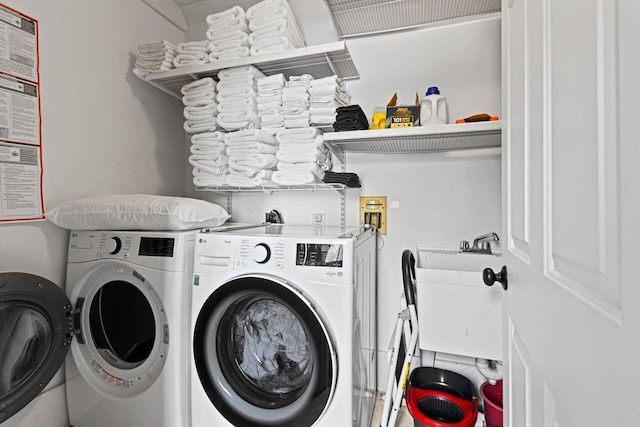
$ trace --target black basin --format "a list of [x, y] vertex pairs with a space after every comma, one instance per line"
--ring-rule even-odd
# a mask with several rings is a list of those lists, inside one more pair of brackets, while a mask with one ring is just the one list
[[410, 376], [409, 383], [409, 387], [426, 390], [433, 390], [448, 393], [456, 397], [467, 400], [472, 401], [475, 395], [476, 395], [473, 384], [468, 378], [455, 372], [449, 371], [444, 369], [427, 367], [420, 367], [413, 370]]

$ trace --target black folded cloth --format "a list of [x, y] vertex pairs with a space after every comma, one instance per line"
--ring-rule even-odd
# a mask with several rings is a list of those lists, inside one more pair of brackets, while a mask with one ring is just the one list
[[368, 119], [359, 105], [349, 105], [351, 106], [338, 107], [336, 110], [337, 114], [333, 127], [336, 132], [344, 131], [361, 130], [369, 129]]
[[349, 187], [355, 188], [359, 188], [361, 187], [358, 175], [354, 173], [343, 173], [328, 171], [326, 171], [323, 178], [323, 182], [328, 183], [336, 183], [343, 184]]

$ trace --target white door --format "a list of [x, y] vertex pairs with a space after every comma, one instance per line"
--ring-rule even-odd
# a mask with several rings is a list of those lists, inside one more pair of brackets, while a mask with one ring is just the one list
[[640, 23], [640, 2], [636, 0], [503, 0], [503, 157], [504, 251], [510, 285], [505, 295], [505, 425], [516, 427], [535, 426], [640, 426], [640, 407], [637, 396], [640, 389]]

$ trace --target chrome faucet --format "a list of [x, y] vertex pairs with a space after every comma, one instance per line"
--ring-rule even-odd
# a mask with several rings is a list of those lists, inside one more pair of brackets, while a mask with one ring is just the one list
[[490, 241], [494, 241], [496, 242], [500, 240], [497, 234], [493, 232], [476, 237], [473, 241], [473, 244], [470, 248], [468, 241], [460, 241], [460, 252], [465, 253], [492, 254], [491, 250]]

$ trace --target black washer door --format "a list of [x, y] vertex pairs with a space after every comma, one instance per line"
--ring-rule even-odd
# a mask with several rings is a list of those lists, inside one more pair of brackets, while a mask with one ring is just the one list
[[198, 316], [194, 336], [194, 358], [200, 380], [210, 400], [221, 414], [236, 426], [262, 426], [299, 427], [310, 426], [322, 415], [331, 397], [335, 381], [335, 356], [329, 338], [318, 317], [311, 308], [291, 286], [265, 277], [241, 277], [228, 282], [216, 290], [207, 300]]
[[48, 280], [32, 274], [10, 272], [0, 274], [0, 424], [11, 417], [35, 398], [51, 380], [64, 361], [72, 337], [71, 305], [63, 290]]

